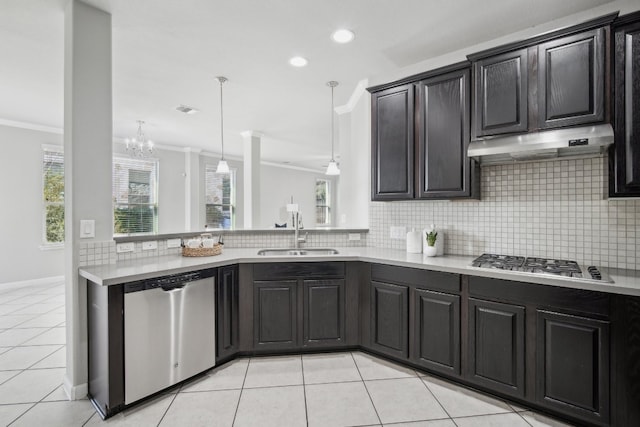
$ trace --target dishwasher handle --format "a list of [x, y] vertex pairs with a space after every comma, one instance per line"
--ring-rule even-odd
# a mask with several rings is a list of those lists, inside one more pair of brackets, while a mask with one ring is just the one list
[[180, 284], [178, 285], [172, 285], [162, 286], [160, 287], [164, 292], [173, 293], [181, 291], [185, 286], [185, 284]]

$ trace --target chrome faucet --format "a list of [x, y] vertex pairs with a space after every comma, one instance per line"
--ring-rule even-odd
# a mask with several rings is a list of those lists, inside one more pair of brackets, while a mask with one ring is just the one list
[[300, 220], [300, 216], [299, 212], [295, 212], [294, 219], [294, 248], [297, 249], [300, 247], [300, 243], [305, 243], [308, 233], [305, 233], [304, 237], [300, 237], [299, 234], [300, 226], [299, 228]]

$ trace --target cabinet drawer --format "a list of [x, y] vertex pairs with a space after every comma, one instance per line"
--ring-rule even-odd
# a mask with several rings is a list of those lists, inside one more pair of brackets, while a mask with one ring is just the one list
[[342, 262], [297, 262], [295, 263], [274, 263], [254, 264], [254, 280], [292, 279], [300, 277], [309, 278], [344, 277], [345, 273], [345, 264]]
[[404, 267], [375, 264], [371, 264], [371, 274], [372, 280], [387, 283], [395, 283], [405, 285], [413, 285], [417, 287], [456, 293], [460, 292], [460, 275], [452, 273], [441, 272]]

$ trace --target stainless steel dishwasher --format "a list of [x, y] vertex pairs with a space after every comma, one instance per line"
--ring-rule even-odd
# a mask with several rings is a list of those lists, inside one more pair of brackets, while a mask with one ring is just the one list
[[169, 276], [126, 284], [124, 291], [124, 320], [125, 404], [129, 404], [161, 390], [208, 369], [215, 365], [215, 269]]

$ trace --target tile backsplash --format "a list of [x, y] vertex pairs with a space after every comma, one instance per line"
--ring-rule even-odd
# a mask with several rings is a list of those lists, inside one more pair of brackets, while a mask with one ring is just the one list
[[390, 226], [405, 226], [409, 230], [426, 228], [432, 223], [445, 234], [445, 254], [478, 255], [485, 252], [527, 256], [572, 259], [582, 263], [610, 267], [640, 269], [637, 253], [640, 249], [640, 200], [627, 199], [617, 200], [605, 198], [607, 181], [605, 157], [574, 159], [487, 166], [481, 168], [481, 200], [465, 201], [432, 201], [370, 202], [370, 230], [367, 241], [369, 246], [405, 249], [405, 240], [390, 240]]
[[[598, 158], [519, 163], [481, 167], [481, 200], [380, 202], [370, 202], [369, 233], [360, 233], [361, 240], [349, 241], [347, 232], [309, 232], [305, 246], [316, 247], [387, 247], [404, 250], [407, 246], [404, 239], [390, 239], [390, 226], [400, 226], [421, 230], [433, 223], [445, 236], [445, 254], [474, 255], [486, 252], [577, 260], [581, 263], [606, 267], [640, 269], [640, 261], [637, 254], [640, 250], [640, 199], [606, 199], [607, 176], [605, 172], [606, 158]], [[180, 253], [180, 248], [166, 248], [166, 240], [159, 239], [157, 250], [142, 250], [142, 242], [135, 242], [133, 252], [116, 254], [115, 241], [82, 243], [79, 247], [79, 266], [115, 263], [121, 261]], [[293, 234], [266, 233], [262, 232], [251, 233], [225, 234], [225, 246], [229, 248], [272, 247], [287, 247], [293, 245]]]

